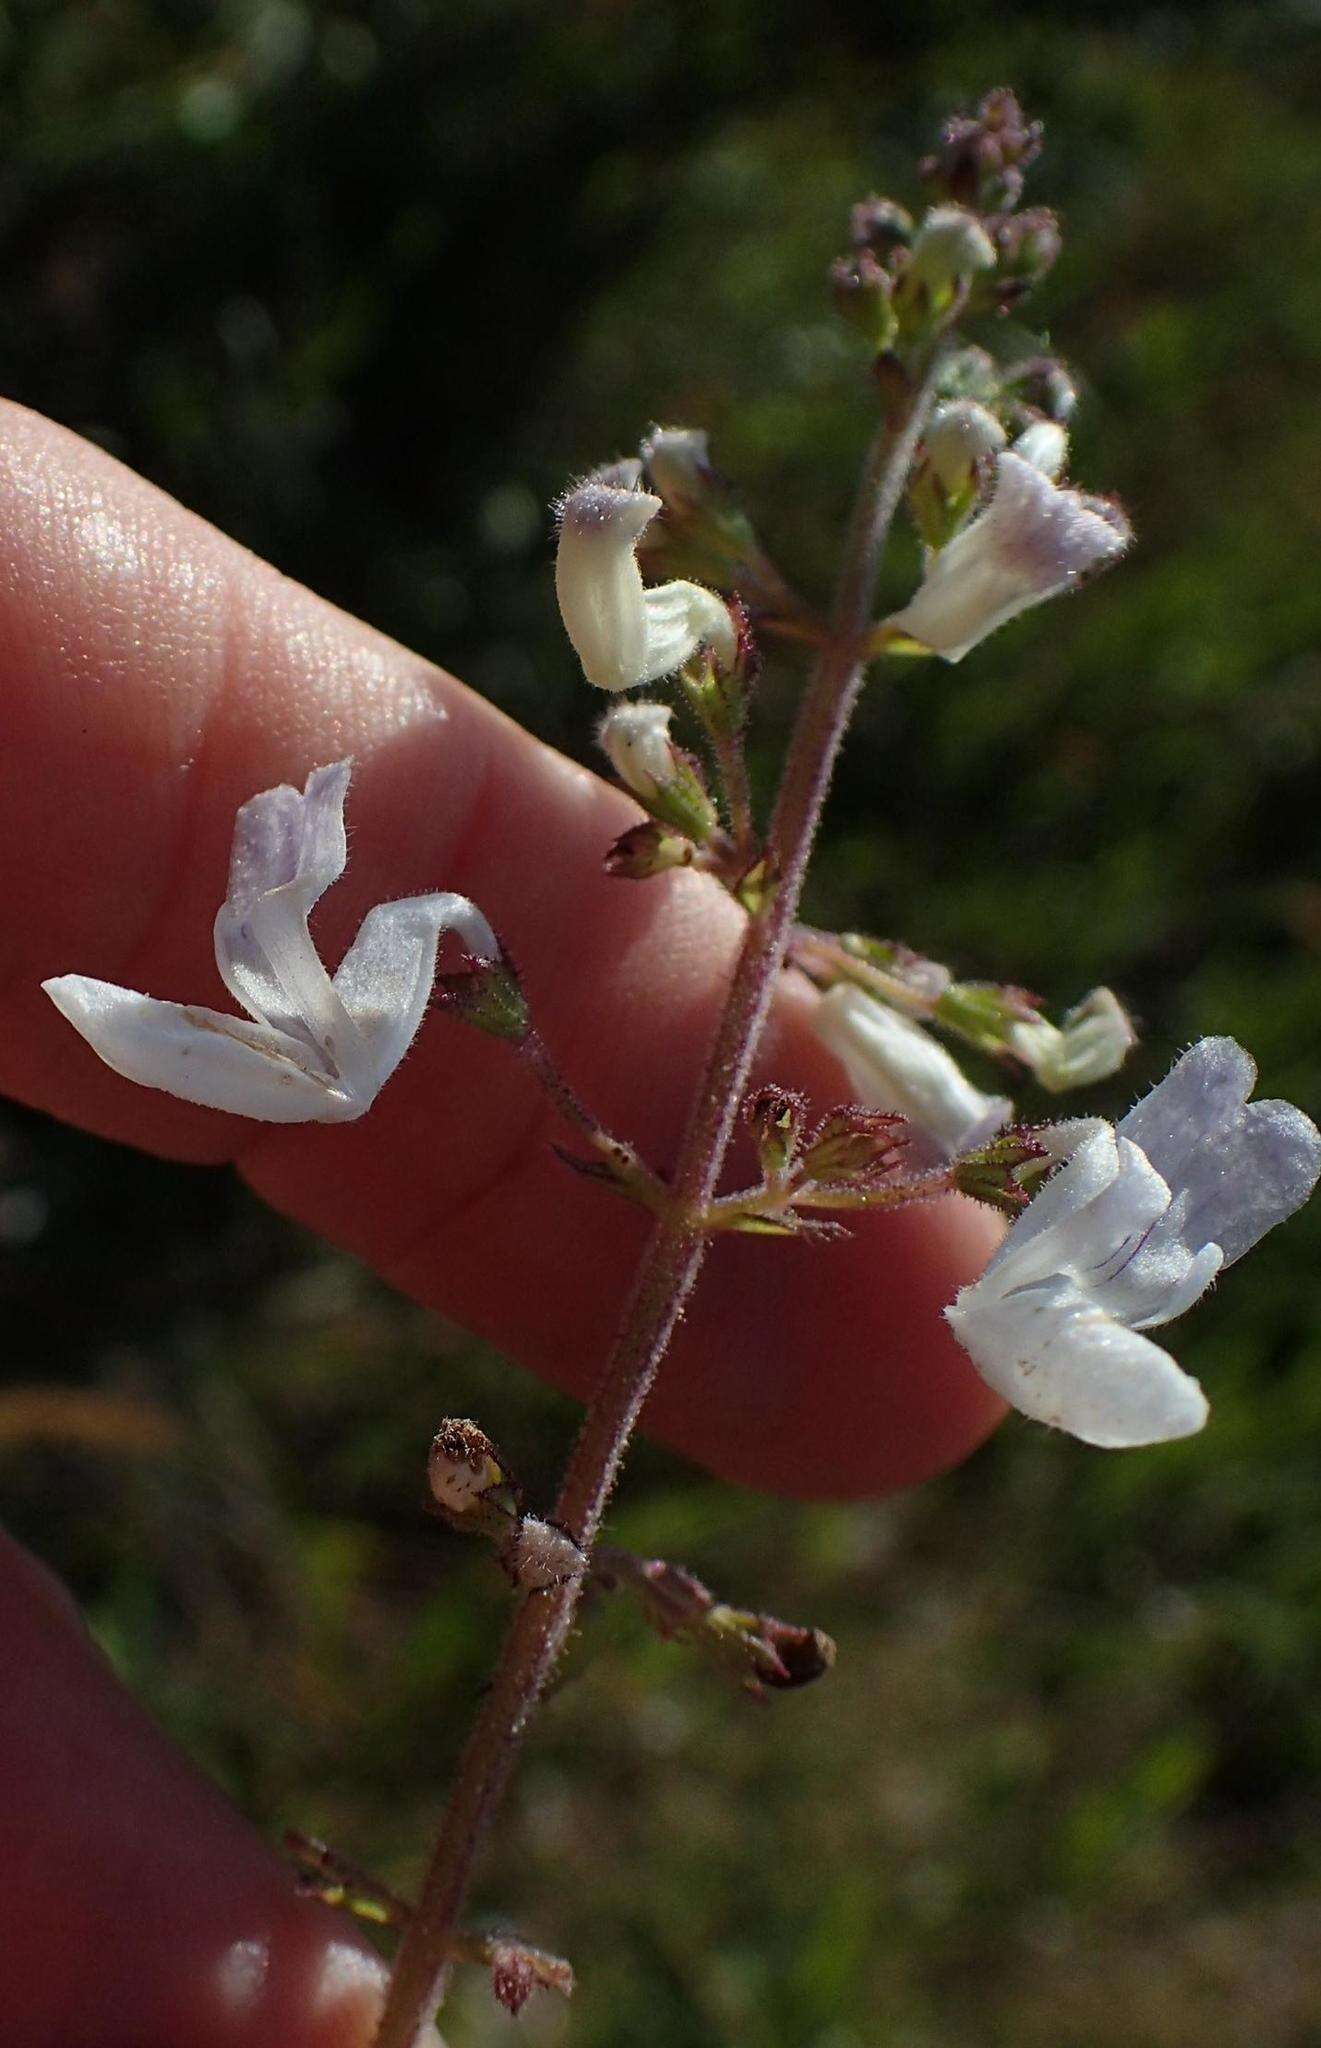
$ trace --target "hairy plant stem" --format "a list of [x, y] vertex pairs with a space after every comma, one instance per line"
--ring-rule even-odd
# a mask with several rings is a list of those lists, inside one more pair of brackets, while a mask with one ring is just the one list
[[475, 1856], [502, 1796], [524, 1729], [563, 1651], [577, 1608], [590, 1552], [634, 1427], [706, 1253], [702, 1214], [713, 1198], [795, 919], [811, 848], [837, 754], [862, 684], [876, 573], [932, 396], [934, 366], [903, 407], [891, 413], [873, 441], [863, 468], [830, 626], [798, 713], [768, 841], [778, 880], [765, 902], [750, 918], [711, 1052], [697, 1090], [672, 1184], [673, 1203], [652, 1229], [621, 1324], [565, 1472], [553, 1516], [584, 1552], [583, 1568], [562, 1584], [524, 1596], [510, 1627], [480, 1712], [465, 1746], [419, 1901], [398, 1950], [375, 2048], [413, 2048], [420, 2029], [436, 2010], [453, 1932], [463, 1908]]

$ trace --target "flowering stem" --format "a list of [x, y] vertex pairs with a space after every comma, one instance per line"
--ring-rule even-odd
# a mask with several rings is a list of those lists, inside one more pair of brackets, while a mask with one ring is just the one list
[[454, 1928], [463, 1908], [475, 1856], [501, 1797], [523, 1732], [564, 1648], [577, 1608], [590, 1552], [634, 1428], [707, 1249], [703, 1216], [713, 1198], [793, 925], [813, 839], [838, 750], [862, 684], [876, 573], [929, 406], [935, 367], [879, 430], [865, 462], [829, 630], [799, 710], [768, 842], [778, 881], [749, 921], [714, 1044], [697, 1090], [672, 1185], [672, 1203], [652, 1229], [614, 1345], [587, 1410], [552, 1516], [584, 1553], [580, 1570], [562, 1584], [527, 1594], [514, 1616], [479, 1715], [464, 1749], [418, 1906], [399, 1947], [375, 2048], [413, 2048], [419, 2031], [435, 2010]]
[[756, 845], [756, 832], [746, 754], [742, 735], [715, 731], [711, 737], [729, 817], [735, 865], [746, 866], [753, 857]]

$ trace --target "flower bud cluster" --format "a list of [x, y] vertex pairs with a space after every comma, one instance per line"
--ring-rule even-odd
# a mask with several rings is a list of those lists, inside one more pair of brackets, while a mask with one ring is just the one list
[[939, 150], [919, 167], [935, 203], [916, 221], [894, 201], [874, 195], [854, 206], [850, 218], [851, 251], [832, 266], [831, 280], [839, 311], [863, 334], [877, 355], [907, 365], [916, 360], [948, 315], [965, 303], [971, 311], [1004, 311], [1049, 273], [1061, 249], [1056, 215], [1041, 206], [1017, 213], [1026, 168], [1040, 151], [1041, 124], [1026, 122], [1014, 94], [1003, 90], [988, 95], [975, 114], [948, 123]]

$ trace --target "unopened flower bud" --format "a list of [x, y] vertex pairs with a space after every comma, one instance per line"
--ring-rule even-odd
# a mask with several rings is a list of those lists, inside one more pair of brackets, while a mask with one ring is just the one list
[[960, 207], [944, 206], [931, 209], [922, 221], [913, 240], [906, 277], [927, 286], [937, 296], [979, 272], [993, 268], [997, 259], [995, 245], [976, 216]]
[[668, 731], [674, 715], [673, 708], [645, 700], [635, 700], [614, 706], [599, 727], [597, 738], [624, 786], [646, 801], [672, 781], [677, 769], [677, 751]]
[[1058, 219], [1048, 208], [1036, 208], [1019, 214], [1003, 214], [994, 225], [994, 240], [998, 257], [997, 272], [993, 288], [1000, 303], [1005, 305], [1022, 296], [1045, 277], [1058, 259], [1063, 244]]
[[905, 245], [912, 239], [913, 221], [907, 210], [893, 201], [874, 194], [852, 206], [850, 214], [850, 238], [854, 249], [867, 251], [881, 262], [897, 247]]
[[667, 510], [680, 517], [700, 511], [712, 497], [724, 497], [724, 493], [709, 458], [709, 436], [704, 430], [654, 427], [641, 444], [641, 457], [649, 483], [662, 499]]
[[1014, 440], [1012, 452], [1035, 467], [1051, 480], [1057, 480], [1064, 472], [1068, 460], [1069, 438], [1064, 427], [1054, 420], [1043, 419], [1034, 422]]
[[924, 437], [927, 460], [947, 495], [953, 497], [966, 491], [972, 483], [979, 464], [1005, 447], [1007, 436], [1001, 423], [986, 407], [969, 400], [956, 400], [936, 407]]
[[945, 124], [938, 149], [919, 165], [920, 175], [938, 191], [963, 204], [976, 205], [984, 210], [1015, 206], [1023, 186], [1023, 169], [1034, 160], [1041, 148], [1042, 124], [1026, 121], [1015, 93], [1002, 87], [985, 95], [974, 116], [954, 116]]
[[858, 329], [879, 353], [890, 346], [897, 330], [897, 319], [892, 301], [893, 281], [869, 250], [864, 249], [850, 257], [840, 258], [831, 266], [830, 282], [837, 309], [850, 325]]
[[698, 764], [671, 741], [669, 727], [673, 714], [671, 708], [647, 701], [616, 704], [599, 728], [598, 740], [624, 784], [654, 816], [698, 844], [708, 843], [719, 821], [714, 804], [704, 785]]
[[1126, 520], [1114, 505], [1055, 485], [1033, 464], [1008, 451], [998, 459], [992, 496], [985, 509], [928, 563], [925, 580], [909, 605], [885, 622], [890, 634], [955, 663], [998, 627], [1026, 609], [1069, 590], [1122, 555], [1132, 536]]
[[1040, 1017], [1012, 1024], [1006, 1034], [1007, 1049], [1029, 1067], [1042, 1086], [1055, 1093], [1101, 1081], [1117, 1072], [1137, 1038], [1131, 1021], [1111, 989], [1098, 987], [1065, 1015], [1059, 1028]]
[[1038, 357], [1018, 366], [1008, 381], [1026, 404], [1037, 409], [1049, 419], [1066, 425], [1076, 410], [1078, 401], [1078, 390], [1073, 378], [1063, 363], [1052, 357]]
[[613, 692], [656, 680], [680, 667], [704, 644], [710, 644], [719, 659], [732, 666], [738, 652], [728, 607], [710, 590], [681, 580], [646, 589], [636, 558], [637, 541], [663, 505], [660, 498], [592, 477], [568, 494], [560, 506], [555, 583], [563, 621], [590, 683]]
[[1005, 1122], [1012, 1107], [1006, 1099], [986, 1096], [969, 1081], [950, 1054], [921, 1027], [853, 986], [838, 983], [821, 998], [812, 1020], [817, 1036], [841, 1060], [859, 1103], [900, 1114], [931, 1138], [945, 1157], [954, 1157], [989, 1136]]

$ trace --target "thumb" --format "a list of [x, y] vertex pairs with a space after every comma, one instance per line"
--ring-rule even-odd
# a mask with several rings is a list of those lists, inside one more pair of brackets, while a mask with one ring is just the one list
[[3, 1989], [5, 2042], [12, 2048], [90, 2041], [107, 2048], [368, 2048], [383, 1995], [384, 1966], [345, 1920], [303, 1897], [257, 1836], [164, 1740], [114, 1678], [60, 1587], [20, 1549], [0, 1534], [0, 1637], [6, 1645], [6, 1682], [0, 1690], [0, 1749], [5, 1759], [5, 1796], [0, 1815], [0, 1923], [7, 1931]]
[[[459, 889], [478, 901], [518, 962], [538, 1023], [568, 1079], [604, 1120], [663, 1172], [670, 1166], [739, 942], [741, 915], [710, 881], [687, 873], [639, 886], [604, 877], [603, 850], [638, 814], [629, 799], [541, 745], [448, 677], [288, 582], [84, 442], [8, 405], [0, 417], [0, 854], [11, 887], [0, 945], [0, 1087], [90, 1128], [176, 1157], [232, 1161], [265, 1197], [558, 1384], [581, 1395], [597, 1378], [647, 1226], [641, 1213], [569, 1173], [550, 1151], [554, 1113], [509, 1049], [435, 1016], [371, 1113], [356, 1125], [275, 1128], [192, 1108], [111, 1075], [49, 1009], [40, 980], [74, 970], [185, 1001], [224, 1004], [209, 944], [236, 806], [256, 791], [352, 753], [351, 862], [319, 925], [328, 956], [336, 958], [372, 903], [435, 888]], [[863, 1222], [847, 1245], [719, 1242], [647, 1414], [647, 1428], [730, 1477], [791, 1492], [845, 1495], [909, 1483], [959, 1457], [988, 1430], [999, 1409], [945, 1329], [939, 1310], [989, 1253], [995, 1221], [959, 1201]], [[804, 1089], [824, 1107], [847, 1093], [841, 1072], [810, 1031], [811, 991], [786, 976], [766, 1038], [761, 1076]]]

